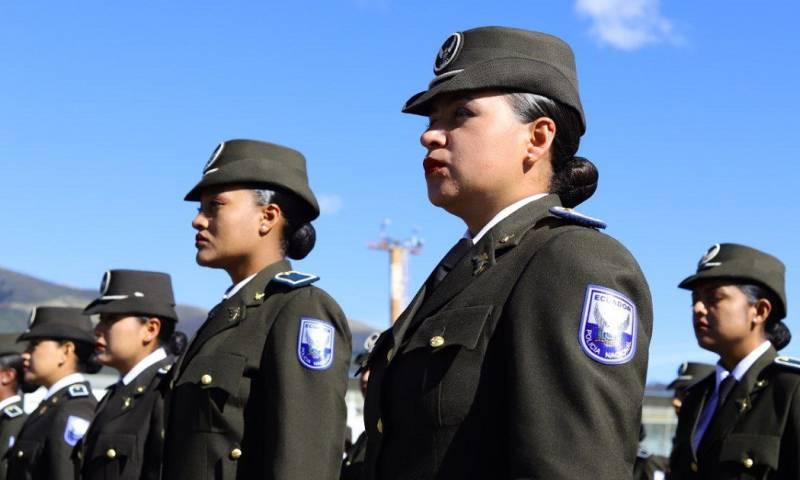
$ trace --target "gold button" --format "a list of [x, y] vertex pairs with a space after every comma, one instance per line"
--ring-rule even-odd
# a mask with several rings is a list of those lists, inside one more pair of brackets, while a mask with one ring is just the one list
[[17, 457], [20, 458], [22, 458], [24, 456], [24, 452], [21, 450], [20, 449], [17, 453]]
[[201, 378], [201, 383], [204, 385], [210, 385], [212, 382], [212, 376], [208, 374], [204, 374]]
[[377, 430], [379, 433], [383, 433], [383, 423], [381, 418], [379, 418], [377, 422], [377, 427], [376, 425]]
[[432, 337], [429, 342], [431, 347], [438, 348], [436, 347], [441, 347], [445, 342], [444, 338], [441, 336], [436, 336]]
[[393, 348], [390, 348], [387, 353], [387, 362], [390, 362], [393, 356], [394, 352]]
[[698, 465], [696, 462], [692, 462], [690, 466], [692, 471], [696, 473], [699, 469]]
[[239, 459], [242, 455], [242, 453], [241, 449], [237, 448], [234, 448], [230, 453], [230, 458], [234, 460], [235, 460]]
[[749, 469], [753, 467], [754, 463], [754, 462], [751, 458], [747, 457], [742, 462], [745, 468]]
[[111, 448], [107, 450], [106, 455], [109, 459], [113, 459], [116, 458], [117, 454], [116, 450], [112, 448]]
[[145, 387], [143, 386], [138, 386], [136, 390], [138, 394], [139, 393], [143, 393], [145, 391]]

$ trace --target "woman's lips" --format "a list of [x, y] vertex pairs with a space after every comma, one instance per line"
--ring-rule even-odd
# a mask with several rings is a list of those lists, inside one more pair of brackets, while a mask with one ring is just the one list
[[426, 157], [423, 161], [423, 168], [426, 176], [437, 174], [441, 174], [445, 171], [447, 164], [439, 160], [434, 159], [430, 157]]
[[200, 247], [208, 244], [208, 240], [206, 238], [199, 234], [197, 234], [195, 238], [195, 245], [196, 247]]

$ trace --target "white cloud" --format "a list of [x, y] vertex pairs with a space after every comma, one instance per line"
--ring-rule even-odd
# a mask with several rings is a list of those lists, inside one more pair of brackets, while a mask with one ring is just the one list
[[326, 215], [332, 215], [338, 213], [343, 207], [343, 201], [341, 197], [335, 194], [323, 194], [318, 197], [318, 202], [320, 206], [321, 214]]
[[634, 50], [648, 44], [666, 41], [679, 44], [680, 40], [671, 21], [660, 14], [660, 0], [576, 0], [575, 9], [580, 15], [590, 18], [592, 22], [591, 33], [602, 42], [623, 50]]

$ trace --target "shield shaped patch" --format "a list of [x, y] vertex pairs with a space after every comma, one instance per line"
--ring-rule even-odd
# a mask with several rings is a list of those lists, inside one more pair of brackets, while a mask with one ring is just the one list
[[630, 361], [634, 356], [636, 349], [636, 335], [638, 320], [635, 304], [623, 294], [615, 290], [600, 286], [589, 284], [587, 288], [582, 311], [579, 335], [579, 343], [586, 354], [595, 361], [605, 364], [621, 364]]
[[310, 318], [301, 318], [298, 339], [298, 358], [301, 364], [305, 367], [314, 370], [325, 370], [331, 366], [333, 358], [335, 334], [334, 333], [334, 327], [329, 323], [321, 320]]

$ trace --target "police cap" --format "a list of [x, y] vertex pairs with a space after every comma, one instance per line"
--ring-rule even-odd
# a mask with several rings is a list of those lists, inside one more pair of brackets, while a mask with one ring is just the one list
[[70, 340], [94, 344], [95, 340], [94, 330], [89, 317], [83, 314], [82, 309], [71, 307], [40, 306], [33, 309], [28, 330], [18, 337], [17, 341], [27, 341], [37, 339]]
[[99, 297], [93, 301], [85, 308], [83, 313], [87, 315], [98, 314], [136, 314], [150, 316], [177, 321], [178, 317], [175, 308], [175, 301], [170, 276], [166, 273], [147, 271], [117, 269], [108, 271], [104, 274], [101, 284]]

